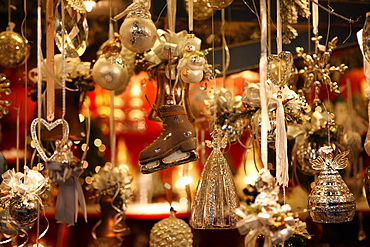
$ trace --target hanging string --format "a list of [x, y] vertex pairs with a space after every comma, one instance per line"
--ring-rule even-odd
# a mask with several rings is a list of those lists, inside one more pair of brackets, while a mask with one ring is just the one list
[[[277, 53], [278, 55], [281, 51], [282, 53], [282, 23], [281, 19], [280, 4], [280, 0], [277, 0], [276, 3], [276, 7], [277, 13], [276, 11], [277, 17], [277, 35], [276, 39], [277, 47]], [[280, 68], [279, 71], [280, 72]], [[280, 73], [278, 74], [280, 75]]]
[[[61, 7], [62, 25], [63, 23], [62, 30], [62, 47], [61, 45], [62, 51], [62, 96], [62, 119], [66, 118], [65, 117], [66, 107], [66, 61], [65, 42], [65, 30], [65, 13], [64, 9], [65, 9], [64, 1], [63, 0], [59, 0], [61, 1]], [[64, 125], [61, 126], [63, 126], [63, 130], [64, 129]], [[64, 130], [63, 131], [64, 134]]]
[[230, 54], [229, 50], [225, 36], [225, 23], [226, 25], [225, 16], [225, 9], [222, 9], [221, 12], [222, 23], [221, 26], [222, 44], [222, 66], [223, 84], [223, 88], [226, 88], [226, 73], [229, 67], [230, 63]]
[[176, 0], [167, 0], [167, 10], [168, 18], [169, 30], [175, 32], [176, 16], [176, 6], [177, 8], [176, 2], [177, 4]]
[[12, 1], [8, 0], [8, 25], [11, 21], [11, 2]]
[[260, 0], [260, 8], [261, 30], [261, 50], [259, 66], [260, 88], [261, 110], [262, 117], [261, 130], [261, 157], [264, 168], [267, 169], [268, 167], [268, 159], [267, 134], [269, 127], [269, 121], [267, 105], [266, 85], [267, 63], [267, 19], [266, 0]]
[[312, 17], [313, 33], [316, 36], [320, 35], [319, 34], [318, 27], [319, 19], [318, 4], [318, 0], [312, 0]]
[[[24, 107], [24, 132], [25, 130], [24, 137], [24, 166], [27, 166], [27, 153], [28, 145], [27, 147], [28, 129], [28, 123], [27, 119], [28, 115], [28, 101], [27, 103], [28, 97], [28, 79], [27, 75], [28, 67], [28, 61], [27, 63], [28, 57], [24, 65], [24, 72], [25, 70], [24, 77], [24, 86], [25, 84], [24, 98], [25, 102]], [[26, 31], [25, 33], [27, 21], [27, 0], [24, 0], [23, 3], [24, 15], [24, 19], [22, 20], [21, 29], [21, 34], [24, 39], [27, 40], [26, 35], [25, 37]]]
[[[38, 0], [37, 17], [37, 71], [38, 75], [42, 75], [42, 56], [41, 51], [42, 53], [41, 46], [42, 29], [41, 26], [41, 0]], [[42, 76], [38, 76], [37, 79], [37, 115], [38, 119], [41, 119], [42, 93]], [[41, 128], [39, 124], [38, 127], [38, 136], [41, 136]]]
[[194, 3], [193, 1], [195, 0], [188, 0], [188, 16], [189, 20], [188, 18], [189, 33], [193, 33], [193, 9]]
[[[114, 100], [115, 95], [115, 91], [110, 91], [110, 118], [109, 127], [110, 125], [110, 137], [111, 155], [111, 159], [112, 167], [116, 167], [116, 139], [115, 120]], [[113, 24], [112, 19], [112, 0], [109, 0], [109, 40], [113, 38], [114, 36]]]
[[331, 24], [331, 13], [332, 11], [333, 10], [330, 5], [330, 1], [328, 0], [328, 6], [331, 10], [329, 13], [328, 11], [328, 17], [327, 32], [325, 45], [327, 48], [329, 40], [329, 36]]
[[[54, 26], [55, 22], [54, 15], [54, 0], [47, 0], [46, 3], [46, 18], [45, 16], [46, 22], [46, 50], [47, 66], [53, 76], [54, 72]], [[55, 116], [55, 83], [52, 76], [47, 72], [46, 85], [46, 117], [49, 122], [53, 121]]]

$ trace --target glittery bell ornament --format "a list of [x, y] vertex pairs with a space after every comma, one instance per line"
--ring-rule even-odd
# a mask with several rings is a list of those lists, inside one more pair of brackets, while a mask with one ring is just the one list
[[343, 180], [337, 169], [344, 169], [347, 164], [347, 159], [346, 157], [350, 151], [344, 151], [333, 157], [333, 148], [329, 146], [324, 146], [319, 149], [319, 156], [315, 159], [310, 161], [312, 164], [313, 169], [321, 170], [314, 187], [312, 189], [308, 199], [308, 207], [310, 211], [310, 214], [314, 222], [321, 223], [339, 223], [352, 221], [355, 214], [356, 205], [355, 204], [355, 198]]
[[86, 16], [86, 10], [82, 0], [62, 0], [57, 2], [55, 9], [55, 41], [57, 46], [61, 53], [65, 52], [66, 56], [70, 57], [74, 57], [81, 56], [85, 51], [87, 47], [88, 35], [88, 31], [89, 29]]
[[235, 209], [239, 207], [240, 202], [236, 190], [235, 185], [231, 171], [227, 161], [223, 155], [221, 149], [226, 147], [227, 143], [227, 136], [223, 136], [223, 132], [219, 129], [215, 129], [212, 133], [213, 141], [206, 141], [207, 145], [213, 149], [206, 162], [199, 180], [192, 205], [191, 212], [190, 225], [196, 229], [227, 229], [236, 228], [236, 224], [238, 217], [235, 213]]
[[7, 30], [0, 33], [0, 65], [7, 68], [13, 68], [17, 67], [21, 65], [26, 61], [30, 54], [30, 46], [27, 40], [21, 35], [13, 31], [15, 24], [10, 22]]
[[129, 79], [127, 67], [125, 65], [123, 57], [120, 54], [122, 47], [120, 38], [118, 33], [115, 33], [113, 39], [107, 42], [103, 49], [102, 54], [96, 62], [93, 67], [92, 72], [93, 80], [101, 87], [108, 90], [124, 89], [127, 87]]
[[201, 0], [201, 1], [204, 5], [208, 7], [216, 10], [220, 10], [225, 8], [229, 6], [233, 1], [234, 0]]
[[150, 0], [134, 0], [132, 4], [126, 8], [123, 12], [114, 17], [114, 20], [117, 20], [126, 15], [126, 17], [120, 28], [119, 32], [122, 40], [122, 44], [128, 49], [134, 52], [139, 53], [143, 53], [147, 51], [152, 48], [157, 38], [157, 30], [155, 25], [151, 19], [150, 8]]
[[37, 220], [41, 207], [39, 201], [39, 197], [38, 199], [35, 195], [29, 194], [24, 194], [26, 195], [18, 196], [14, 197], [10, 202], [9, 209], [9, 213], [12, 218], [18, 223], [22, 225], [29, 225], [33, 223]]
[[173, 209], [171, 208], [170, 216], [169, 217], [158, 222], [154, 225], [150, 232], [150, 242], [149, 240], [150, 247], [159, 247], [163, 246], [180, 247], [189, 247], [193, 246], [193, 235], [190, 226], [183, 220], [176, 217]]

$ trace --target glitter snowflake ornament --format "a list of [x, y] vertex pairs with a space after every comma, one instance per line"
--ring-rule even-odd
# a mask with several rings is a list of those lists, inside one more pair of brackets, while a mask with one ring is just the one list
[[314, 222], [321, 223], [339, 223], [352, 221], [355, 214], [356, 205], [355, 204], [355, 198], [343, 180], [337, 169], [344, 169], [347, 164], [347, 159], [346, 157], [350, 151], [345, 151], [340, 153], [334, 157], [333, 148], [329, 146], [324, 146], [319, 149], [319, 156], [315, 159], [310, 161], [314, 170], [321, 170], [316, 182], [309, 196], [308, 203], [308, 207]]
[[206, 141], [207, 145], [213, 149], [206, 162], [198, 184], [193, 202], [190, 223], [191, 226], [196, 229], [227, 229], [236, 228], [236, 224], [238, 217], [235, 212], [235, 209], [239, 207], [239, 200], [236, 191], [235, 185], [231, 171], [226, 159], [221, 152], [221, 148], [225, 148], [227, 144], [227, 136], [223, 136], [221, 129], [215, 129], [212, 133], [213, 141]]
[[151, 230], [150, 235], [150, 247], [159, 247], [163, 246], [180, 247], [189, 247], [193, 246], [193, 235], [190, 227], [184, 220], [180, 219], [175, 216], [175, 211], [171, 208], [170, 216], [167, 218], [160, 221], [155, 224]]
[[343, 74], [348, 67], [344, 64], [337, 66], [331, 66], [329, 63], [330, 57], [332, 52], [337, 46], [338, 37], [334, 37], [328, 44], [327, 47], [319, 43], [323, 36], [318, 36], [311, 38], [315, 43], [315, 52], [312, 56], [305, 53], [303, 47], [296, 47], [296, 52], [298, 57], [303, 58], [304, 63], [305, 67], [298, 72], [304, 77], [304, 90], [309, 93], [311, 87], [315, 87], [315, 101], [316, 103], [320, 102], [318, 95], [319, 94], [321, 85], [325, 85], [329, 86], [330, 91], [338, 94], [340, 93], [339, 88], [337, 82], [332, 81], [330, 77], [331, 73], [338, 72]]

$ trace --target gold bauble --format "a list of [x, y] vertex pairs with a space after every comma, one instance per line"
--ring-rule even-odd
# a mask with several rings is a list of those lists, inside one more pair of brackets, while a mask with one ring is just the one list
[[0, 33], [0, 65], [4, 67], [11, 68], [17, 67], [23, 64], [30, 55], [30, 46], [25, 38], [21, 35], [13, 31], [4, 31]]

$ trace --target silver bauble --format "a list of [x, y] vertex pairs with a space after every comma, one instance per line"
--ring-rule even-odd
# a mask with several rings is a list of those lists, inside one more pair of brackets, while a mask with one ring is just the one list
[[189, 247], [193, 246], [193, 235], [191, 229], [187, 223], [183, 220], [178, 218], [174, 215], [173, 211], [171, 211], [170, 217], [162, 220], [156, 223], [151, 230], [150, 235], [150, 247], [159, 247], [163, 246], [180, 247]]
[[112, 61], [112, 57], [107, 58], [103, 55], [99, 57], [99, 58], [94, 65], [92, 71], [93, 80], [101, 87], [108, 90], [115, 90], [121, 88], [126, 84], [127, 87], [128, 81], [128, 72], [126, 66], [123, 65], [123, 63], [117, 63], [114, 61]]
[[30, 55], [30, 46], [27, 40], [21, 35], [15, 32], [11, 31], [5, 31], [0, 33], [0, 65], [4, 67], [11, 68], [17, 67], [23, 64]]
[[38, 199], [35, 195], [29, 194], [28, 194], [21, 196], [17, 196], [10, 200], [9, 211], [10, 216], [18, 223], [24, 225], [29, 225], [36, 221], [38, 217], [41, 210], [40, 204]]
[[147, 51], [152, 48], [157, 38], [157, 29], [155, 25], [152, 20], [148, 18], [136, 17], [127, 17], [122, 24], [119, 31], [121, 37], [122, 43], [126, 48], [134, 52], [139, 53], [143, 53]]
[[15, 235], [22, 234], [25, 232], [27, 232], [33, 227], [34, 223], [32, 223], [28, 225], [24, 225], [20, 224], [17, 222], [10, 216], [9, 211], [8, 205], [7, 204], [4, 208], [2, 205], [0, 212], [0, 232], [9, 235]]

